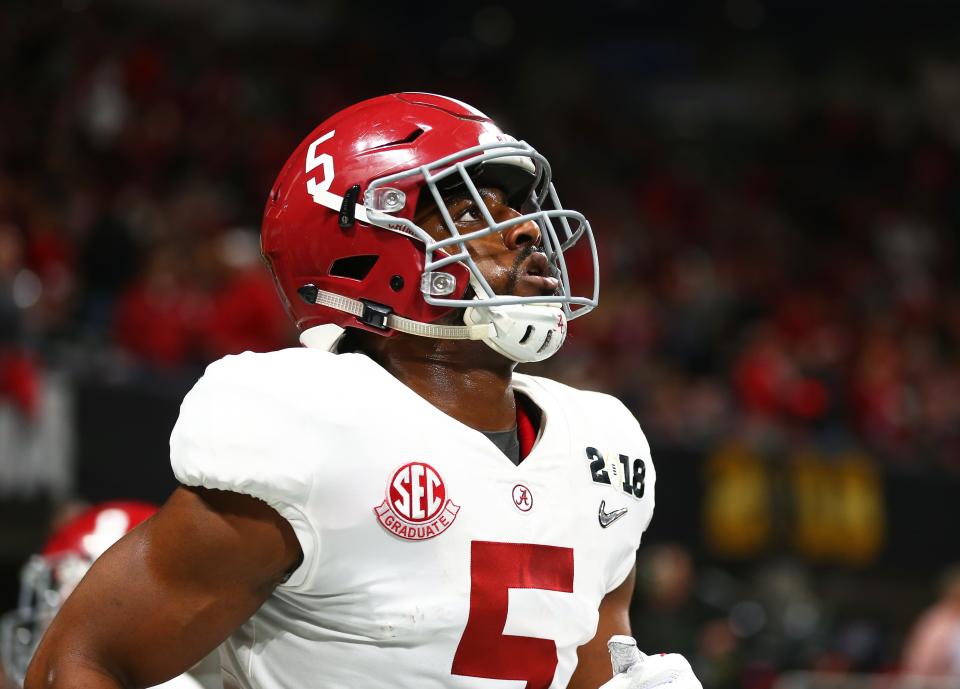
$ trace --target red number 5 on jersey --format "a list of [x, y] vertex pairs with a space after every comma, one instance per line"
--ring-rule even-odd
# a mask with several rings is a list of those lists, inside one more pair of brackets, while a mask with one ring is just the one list
[[574, 562], [572, 549], [545, 545], [472, 541], [471, 546], [471, 588], [469, 617], [451, 667], [451, 674], [505, 680], [527, 680], [527, 689], [548, 689], [553, 679], [558, 662], [556, 643], [552, 640], [503, 634], [508, 612], [508, 590], [512, 588], [539, 589], [570, 593], [573, 589]]

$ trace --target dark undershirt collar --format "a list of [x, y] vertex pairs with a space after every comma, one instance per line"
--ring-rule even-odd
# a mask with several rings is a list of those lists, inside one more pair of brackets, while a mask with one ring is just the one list
[[517, 466], [533, 448], [542, 422], [542, 411], [525, 395], [515, 392], [518, 425], [504, 431], [481, 432], [506, 456]]
[[520, 461], [520, 447], [517, 428], [515, 425], [513, 428], [503, 431], [481, 431], [484, 435], [508, 457], [515, 465], [519, 465]]

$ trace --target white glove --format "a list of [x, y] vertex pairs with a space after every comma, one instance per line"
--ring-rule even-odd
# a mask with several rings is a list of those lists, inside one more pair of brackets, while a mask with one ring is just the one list
[[688, 661], [680, 654], [662, 654], [647, 656], [638, 650], [634, 638], [627, 636], [617, 635], [610, 638], [608, 643], [614, 675], [611, 680], [602, 685], [599, 689], [653, 689], [661, 686], [667, 689], [703, 689], [700, 681], [696, 678]]
[[203, 689], [203, 686], [195, 679], [188, 674], [183, 674], [154, 687], [154, 689]]

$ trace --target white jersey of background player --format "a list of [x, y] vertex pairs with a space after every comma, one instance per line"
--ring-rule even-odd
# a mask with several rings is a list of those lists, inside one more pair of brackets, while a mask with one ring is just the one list
[[546, 160], [528, 145], [503, 134], [484, 114], [456, 100], [428, 94], [408, 93], [375, 98], [350, 107], [321, 124], [293, 153], [269, 194], [261, 243], [284, 303], [302, 333], [303, 349], [228, 357], [212, 365], [185, 400], [170, 442], [174, 472], [183, 484], [154, 518], [99, 559], [52, 625], [28, 673], [26, 688], [145, 686], [173, 676], [220, 643], [225, 686], [270, 689], [285, 687], [489, 687], [593, 689], [610, 678], [605, 639], [630, 632], [627, 611], [633, 587], [634, 552], [653, 512], [654, 473], [646, 441], [635, 420], [616, 399], [512, 372], [517, 362], [539, 361], [558, 351], [570, 321], [597, 305], [598, 277], [594, 238], [583, 215], [561, 208]]

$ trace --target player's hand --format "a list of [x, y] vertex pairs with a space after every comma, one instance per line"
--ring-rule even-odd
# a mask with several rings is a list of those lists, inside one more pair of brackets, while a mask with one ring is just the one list
[[614, 675], [611, 680], [602, 685], [599, 689], [654, 689], [661, 686], [667, 689], [703, 689], [700, 681], [696, 678], [688, 661], [680, 654], [662, 654], [646, 656], [637, 649], [635, 640], [627, 636], [616, 635], [612, 637], [608, 643]]

